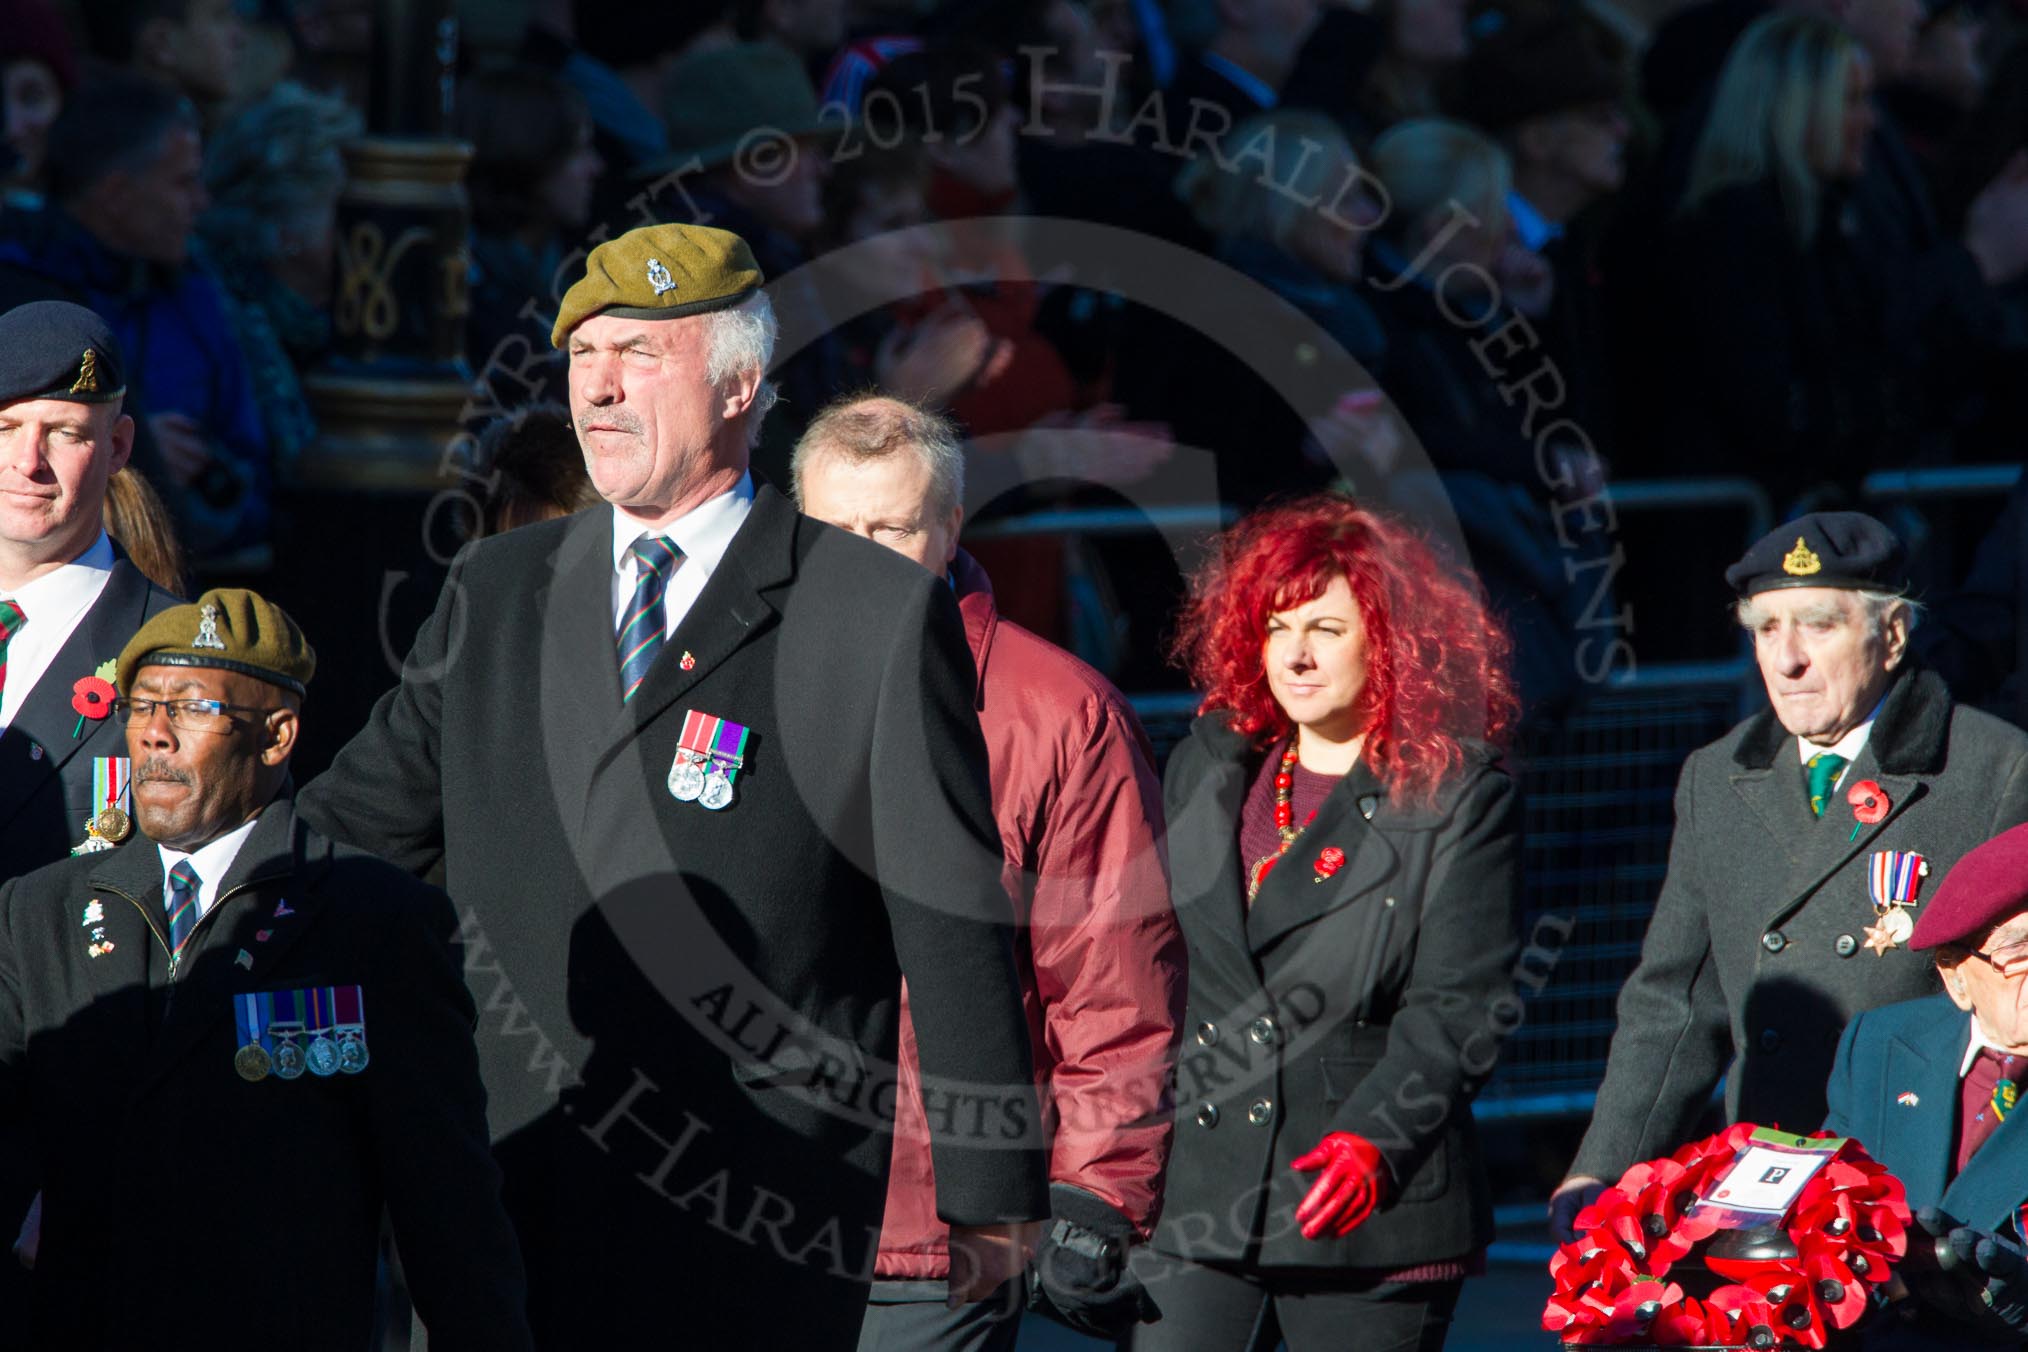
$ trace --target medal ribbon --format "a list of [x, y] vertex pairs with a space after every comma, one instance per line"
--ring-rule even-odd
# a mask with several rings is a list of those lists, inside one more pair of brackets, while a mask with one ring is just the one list
[[330, 1014], [335, 1005], [331, 988], [312, 988], [309, 992], [311, 1006], [310, 1023], [307, 1030], [313, 1037], [331, 1031], [332, 1025]]
[[1923, 857], [1914, 851], [1876, 851], [1870, 860], [1869, 877], [1869, 890], [1876, 908], [1883, 909], [1892, 905], [1912, 905], [1920, 883]]
[[720, 719], [714, 735], [711, 753], [713, 761], [724, 773], [729, 783], [735, 779], [738, 771], [743, 765], [743, 752], [749, 736], [749, 728]]
[[93, 758], [93, 801], [105, 808], [125, 808], [130, 776], [130, 760], [124, 757]]
[[697, 753], [700, 758], [709, 755], [721, 720], [694, 710], [686, 712], [680, 743], [680, 750]]
[[243, 1047], [256, 1044], [266, 1045], [265, 1034], [269, 1011], [267, 1007], [268, 997], [264, 994], [249, 993], [234, 997], [239, 1045]]
[[354, 1030], [363, 1031], [363, 994], [361, 986], [354, 985], [335, 988], [334, 1003], [336, 1025], [339, 1031]]

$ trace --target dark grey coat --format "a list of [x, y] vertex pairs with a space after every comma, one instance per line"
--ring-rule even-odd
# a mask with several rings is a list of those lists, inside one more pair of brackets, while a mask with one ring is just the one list
[[[766, 486], [632, 702], [621, 706], [611, 598], [612, 514], [605, 507], [484, 540], [460, 558], [394, 689], [330, 770], [301, 794], [302, 811], [326, 829], [422, 872], [439, 861], [464, 921], [495, 1140], [528, 1267], [536, 1338], [545, 1347], [773, 1347], [792, 1316], [800, 1347], [856, 1346], [888, 1168], [900, 981], [908, 974], [925, 1074], [960, 1101], [931, 1118], [956, 1124], [934, 1144], [939, 1213], [954, 1224], [981, 1224], [1047, 1215], [1025, 1023], [972, 689], [976, 677], [949, 586], [890, 551], [805, 518]], [[719, 812], [673, 798], [666, 785], [687, 709], [724, 717], [752, 729], [734, 803]]]
[[[1468, 1255], [1492, 1238], [1491, 1201], [1468, 1107], [1519, 1015], [1512, 993], [1519, 891], [1520, 809], [1513, 782], [1480, 750], [1429, 809], [1392, 801], [1364, 762], [1338, 783], [1248, 909], [1243, 894], [1237, 832], [1245, 790], [1263, 755], [1213, 713], [1200, 717], [1168, 763], [1165, 790], [1175, 906], [1190, 950], [1188, 1009], [1178, 1072], [1178, 1122], [1156, 1248], [1191, 1260], [1272, 1266], [1392, 1268]], [[1343, 1240], [1302, 1239], [1291, 1215], [1316, 1177], [1290, 1168], [1328, 1132], [1354, 1132], [1375, 1144], [1399, 1185], [1395, 1199]], [[1344, 864], [1321, 884], [1314, 864], [1330, 845], [1344, 850]]]
[[[1892, 849], [1920, 852], [1931, 865], [1918, 897], [1933, 896], [1947, 870], [1972, 847], [2028, 819], [2028, 734], [1953, 701], [1940, 678], [1911, 666], [1896, 676], [1864, 748], [1821, 818], [1812, 818], [1795, 741], [1767, 710], [1691, 756], [1680, 776], [1669, 865], [1636, 971], [1622, 990], [1605, 1079], [1572, 1172], [1612, 1180], [1636, 1162], [1670, 1152], [1687, 1140], [1721, 1076], [1726, 1076], [1726, 1117], [1797, 1130], [1813, 1130], [1825, 1117], [1827, 1081], [1841, 1035], [1852, 1015], [1939, 989], [1929, 957], [1901, 947], [1879, 955], [1862, 945], [1874, 915], [1867, 875], [1872, 852]], [[1863, 778], [1877, 781], [1892, 805], [1885, 820], [1858, 830], [1844, 793]]]

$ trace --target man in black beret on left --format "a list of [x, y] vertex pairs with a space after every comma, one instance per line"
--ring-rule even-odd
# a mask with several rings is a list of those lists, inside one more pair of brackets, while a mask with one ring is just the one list
[[1908, 946], [1916, 920], [1945, 872], [1975, 846], [2028, 819], [2028, 734], [1955, 702], [1941, 680], [1914, 662], [1907, 639], [1919, 612], [1907, 593], [1904, 548], [1888, 527], [1861, 513], [1809, 513], [1767, 535], [1727, 572], [1740, 622], [1749, 634], [1771, 707], [1690, 756], [1680, 776], [1669, 864], [1635, 971], [1622, 990], [1605, 1078], [1577, 1160], [1551, 1207], [1564, 1232], [1580, 1206], [1634, 1163], [1669, 1153], [1697, 1133], [1699, 1118], [1722, 1078], [1727, 1119], [1808, 1131], [1824, 1120], [1828, 1077], [1843, 1028], [1860, 1012], [1935, 992], [1934, 968]]
[[[126, 749], [106, 718], [107, 704], [83, 699], [79, 683], [97, 680], [88, 690], [111, 698], [100, 672], [148, 617], [176, 603], [122, 556], [103, 528], [108, 479], [127, 463], [136, 431], [124, 409], [125, 363], [114, 334], [93, 311], [64, 301], [37, 301], [0, 313], [0, 879], [18, 876], [88, 846], [116, 843], [128, 814]], [[33, 1156], [0, 1127], [0, 1244], [10, 1240], [35, 1188]], [[0, 1308], [19, 1308], [22, 1278], [11, 1263], [0, 1262]]]

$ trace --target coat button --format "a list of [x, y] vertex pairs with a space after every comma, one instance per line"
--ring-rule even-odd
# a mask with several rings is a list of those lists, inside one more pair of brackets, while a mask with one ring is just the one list
[[1779, 954], [1787, 945], [1787, 938], [1779, 931], [1769, 931], [1762, 936], [1762, 945], [1769, 954]]
[[1259, 1099], [1250, 1105], [1248, 1112], [1248, 1121], [1255, 1126], [1266, 1124], [1271, 1118], [1273, 1113], [1273, 1105], [1270, 1099]]
[[1195, 1114], [1195, 1120], [1198, 1125], [1205, 1128], [1215, 1127], [1219, 1119], [1219, 1110], [1215, 1104], [1207, 1102], [1200, 1105]]
[[1781, 1036], [1777, 1030], [1769, 1028], [1763, 1030], [1759, 1036], [1759, 1046], [1763, 1052], [1772, 1054], [1778, 1050], [1782, 1042]]
[[1255, 1019], [1249, 1026], [1248, 1035], [1253, 1042], [1263, 1046], [1272, 1046], [1277, 1039], [1279, 1028], [1272, 1017], [1263, 1016]]
[[1858, 949], [1858, 942], [1852, 934], [1840, 934], [1835, 941], [1834, 946], [1836, 954], [1842, 958], [1852, 957]]
[[1219, 1031], [1215, 1024], [1207, 1021], [1199, 1024], [1195, 1033], [1198, 1044], [1209, 1047], [1218, 1041]]

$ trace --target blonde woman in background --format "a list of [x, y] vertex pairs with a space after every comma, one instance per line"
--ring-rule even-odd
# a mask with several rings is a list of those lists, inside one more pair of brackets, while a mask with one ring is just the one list
[[1665, 363], [1673, 378], [1670, 416], [1659, 425], [1671, 466], [1706, 473], [1752, 473], [1773, 491], [1778, 511], [1800, 498], [1845, 490], [1896, 449], [1887, 438], [1899, 372], [1885, 360], [1882, 281], [1855, 250], [1849, 191], [1864, 169], [1875, 122], [1871, 60], [1845, 28], [1825, 18], [1779, 13], [1756, 21], [1741, 38], [1721, 73], [1708, 123], [1693, 156], [1688, 188], [1664, 245]]
[[163, 502], [147, 479], [130, 465], [114, 473], [109, 479], [104, 509], [104, 529], [132, 563], [146, 577], [165, 592], [178, 597], [190, 595], [185, 555]]

